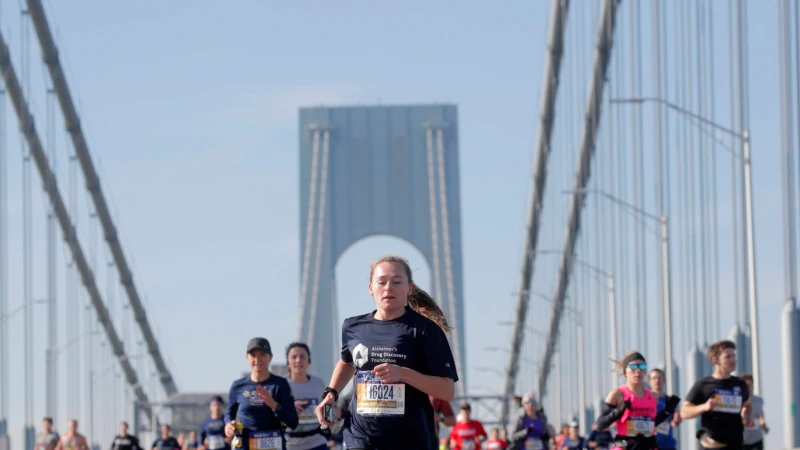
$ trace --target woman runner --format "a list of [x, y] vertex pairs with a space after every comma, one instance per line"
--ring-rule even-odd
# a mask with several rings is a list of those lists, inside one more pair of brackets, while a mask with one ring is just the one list
[[521, 402], [524, 410], [524, 414], [518, 418], [512, 436], [512, 448], [516, 450], [544, 450], [546, 447], [546, 443], [550, 440], [552, 427], [549, 426], [545, 417], [541, 414], [533, 394], [525, 394], [522, 398]]
[[427, 318], [409, 306], [409, 300], [414, 288], [410, 266], [404, 258], [386, 255], [371, 264], [368, 288], [377, 308], [371, 313], [346, 319], [342, 327], [342, 354], [316, 412], [319, 423], [331, 427], [334, 423], [324, 418], [324, 405], [332, 405], [338, 417], [339, 412], [335, 405], [339, 393], [353, 377], [355, 389], [344, 425], [344, 440], [347, 449], [378, 450], [408, 449], [431, 450], [435, 447], [433, 410], [428, 395], [450, 402], [454, 396], [454, 382], [458, 380], [454, 359], [444, 332], [437, 323]]
[[657, 400], [649, 390], [644, 387], [644, 378], [647, 371], [647, 365], [644, 356], [636, 351], [630, 351], [622, 361], [616, 363], [616, 368], [626, 379], [626, 384], [614, 389], [606, 396], [604, 413], [597, 421], [599, 430], [606, 430], [616, 421], [617, 433], [614, 449], [641, 450], [652, 450], [657, 449], [655, 434], [656, 426], [662, 422], [673, 413], [680, 399], [674, 396], [667, 399], [664, 411], [657, 415]]
[[295, 398], [295, 406], [299, 419], [297, 428], [286, 430], [286, 444], [287, 450], [328, 450], [326, 434], [320, 427], [314, 411], [319, 402], [319, 393], [323, 391], [325, 387], [324, 383], [320, 378], [309, 375], [308, 370], [311, 360], [309, 347], [305, 343], [296, 342], [289, 344], [286, 354], [289, 376], [287, 380]]
[[286, 450], [281, 421], [289, 428], [298, 427], [298, 417], [290, 387], [286, 379], [270, 373], [269, 364], [272, 359], [271, 347], [267, 339], [259, 337], [250, 340], [247, 347], [247, 359], [252, 371], [250, 375], [234, 381], [230, 389], [228, 406], [225, 415], [225, 435], [231, 439], [237, 429], [237, 425], [241, 423], [242, 437], [248, 450]]

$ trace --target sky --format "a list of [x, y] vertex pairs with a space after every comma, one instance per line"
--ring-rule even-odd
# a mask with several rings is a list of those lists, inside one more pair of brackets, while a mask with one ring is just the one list
[[[486, 393], [500, 390], [507, 354], [485, 348], [510, 346], [509, 332], [497, 322], [513, 320], [537, 128], [550, 1], [513, 1], [500, 5], [477, 1], [407, 2], [396, 5], [335, 4], [324, 2], [258, 2], [216, 3], [164, 2], [47, 4], [48, 14], [95, 162], [159, 343], [181, 392], [224, 391], [247, 367], [243, 348], [250, 337], [264, 334], [272, 343], [278, 363], [287, 344], [296, 339], [299, 289], [298, 107], [452, 102], [459, 106], [460, 178], [469, 390]], [[757, 255], [766, 407], [773, 429], [766, 446], [781, 442], [779, 328], [765, 326], [779, 319], [783, 293], [777, 55], [777, 5], [770, 1], [750, 10], [750, 84]], [[389, 252], [407, 255], [422, 287], [430, 285], [429, 265], [410, 243], [380, 235], [357, 242], [338, 261], [336, 273], [341, 318], [373, 309], [366, 287], [369, 261]], [[21, 303], [21, 157], [16, 121], [8, 104], [10, 306]], [[119, 314], [122, 290], [114, 287], [102, 263], [108, 254], [90, 228], [86, 198], [81, 189], [77, 222], [86, 246], [97, 259], [97, 279], [114, 312]], [[34, 299], [46, 295], [44, 220], [46, 203], [34, 173]], [[30, 31], [30, 100], [42, 137], [46, 126], [45, 74], [35, 34]], [[11, 317], [11, 411], [21, 411], [21, 320], [22, 314]], [[0, 3], [0, 24], [19, 72], [22, 37], [18, 4]], [[563, 93], [559, 101], [574, 100], [562, 115], [577, 141], [585, 88]], [[562, 208], [550, 218], [541, 236], [540, 248], [561, 248], [565, 220]], [[63, 194], [67, 194], [68, 166], [66, 134], [56, 125], [58, 179]], [[547, 195], [566, 201], [556, 188], [570, 186], [572, 161], [553, 155], [556, 184]], [[537, 264], [534, 285], [550, 293], [556, 260], [542, 257]], [[44, 414], [43, 357], [36, 357], [35, 419]], [[534, 326], [542, 330], [550, 305], [533, 299]], [[114, 425], [105, 413], [96, 433], [109, 436]], [[65, 252], [59, 247], [59, 291], [63, 293]], [[657, 291], [656, 265], [650, 263], [647, 290]], [[10, 430], [17, 437], [22, 425], [20, 414], [12, 414]], [[587, 71], [592, 61], [588, 52], [573, 63]], [[44, 333], [36, 326], [35, 348], [44, 348]], [[722, 292], [727, 293], [728, 265], [722, 264]], [[719, 115], [727, 118], [727, 103], [720, 92]], [[729, 309], [722, 319], [724, 331], [733, 323]], [[35, 322], [45, 321], [44, 308], [37, 305]], [[731, 214], [724, 200], [719, 208], [724, 219]], [[591, 4], [578, 16], [589, 22]], [[569, 85], [586, 86], [587, 80], [576, 78]], [[531, 343], [530, 359], [542, 343]], [[98, 350], [100, 362], [112, 362]], [[67, 310], [62, 295], [59, 312]]]

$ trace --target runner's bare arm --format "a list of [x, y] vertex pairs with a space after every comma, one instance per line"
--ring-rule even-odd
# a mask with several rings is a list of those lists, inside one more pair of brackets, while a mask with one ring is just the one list
[[339, 360], [335, 368], [330, 381], [329, 386], [336, 390], [337, 392], [341, 392], [355, 373], [355, 368], [352, 362], [349, 363]]
[[699, 405], [696, 405], [690, 402], [685, 401], [680, 411], [681, 416], [683, 420], [689, 420], [695, 418], [712, 409], [716, 404], [716, 400], [712, 397], [706, 402]]
[[619, 388], [615, 388], [610, 391], [605, 400], [606, 403], [610, 405], [619, 406], [624, 402], [624, 396]]

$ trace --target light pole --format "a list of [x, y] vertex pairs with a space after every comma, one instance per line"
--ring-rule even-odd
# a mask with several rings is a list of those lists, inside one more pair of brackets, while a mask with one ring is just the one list
[[[621, 104], [641, 104], [649, 102], [660, 104], [681, 114], [695, 120], [716, 130], [739, 139], [742, 143], [742, 161], [744, 168], [744, 205], [746, 245], [745, 249], [746, 255], [749, 306], [751, 333], [752, 363], [754, 394], [760, 394], [760, 359], [758, 326], [756, 272], [755, 260], [754, 221], [749, 130], [745, 129], [741, 133], [721, 125], [671, 102], [657, 97], [636, 97], [632, 98], [610, 99], [610, 103]], [[734, 157], [738, 156], [734, 152]]]
[[[663, 331], [665, 367], [666, 373], [672, 375], [674, 370], [673, 365], [671, 315], [671, 277], [669, 247], [668, 220], [666, 216], [656, 216], [645, 211], [635, 206], [604, 191], [595, 189], [582, 189], [573, 191], [565, 191], [570, 194], [579, 193], [591, 193], [598, 195], [611, 201], [619, 206], [627, 208], [645, 218], [658, 222], [660, 226], [661, 249], [662, 265], [662, 277]], [[670, 393], [675, 393], [674, 376], [667, 376], [667, 387]]]

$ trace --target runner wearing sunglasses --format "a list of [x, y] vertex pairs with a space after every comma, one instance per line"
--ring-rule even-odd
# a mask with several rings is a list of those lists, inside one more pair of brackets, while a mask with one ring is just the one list
[[622, 360], [616, 362], [616, 369], [620, 375], [626, 377], [626, 383], [610, 391], [606, 398], [604, 412], [597, 421], [599, 431], [606, 430], [615, 422], [618, 433], [614, 442], [614, 449], [641, 450], [657, 449], [655, 434], [656, 426], [668, 418], [674, 411], [680, 399], [674, 396], [667, 399], [665, 408], [661, 413], [657, 413], [657, 399], [644, 385], [647, 368], [645, 357], [637, 351], [629, 351]]

